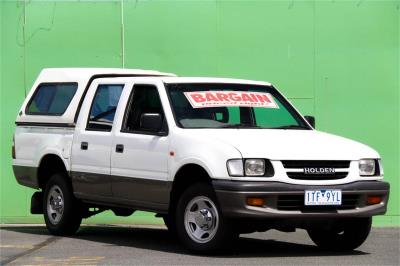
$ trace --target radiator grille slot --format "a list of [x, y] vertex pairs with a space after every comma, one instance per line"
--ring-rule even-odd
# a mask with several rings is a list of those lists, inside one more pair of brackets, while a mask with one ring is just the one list
[[[286, 171], [289, 178], [301, 180], [334, 180], [341, 179], [347, 177], [348, 173], [348, 169], [350, 165], [350, 161], [342, 161], [344, 160], [336, 161], [310, 160], [283, 160], [282, 163]], [[323, 172], [319, 173], [307, 173], [303, 170], [306, 168], [323, 169], [329, 168], [330, 169], [334, 168], [336, 172], [329, 172], [327, 173]]]
[[297, 168], [312, 167], [316, 167], [320, 168], [321, 167], [342, 168], [349, 168], [350, 164], [350, 161], [345, 161], [341, 160], [335, 161], [313, 160], [284, 160], [282, 161], [281, 161], [285, 169], [286, 168]]
[[348, 172], [337, 172], [333, 174], [320, 174], [316, 175], [314, 174], [312, 175], [299, 172], [287, 172], [287, 174], [290, 178], [294, 179], [305, 180], [332, 180], [345, 178], [348, 174]]

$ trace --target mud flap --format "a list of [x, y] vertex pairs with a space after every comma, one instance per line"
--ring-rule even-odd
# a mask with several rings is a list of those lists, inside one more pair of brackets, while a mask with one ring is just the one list
[[43, 214], [43, 192], [36, 192], [32, 195], [31, 202], [31, 214]]

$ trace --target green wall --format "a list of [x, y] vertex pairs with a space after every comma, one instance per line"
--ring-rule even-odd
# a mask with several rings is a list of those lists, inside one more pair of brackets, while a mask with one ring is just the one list
[[[2, 0], [0, 4], [1, 25], [0, 118], [1, 131], [0, 152], [1, 174], [0, 223], [15, 222], [20, 223], [41, 222], [41, 217], [29, 215], [29, 203], [33, 190], [17, 185], [12, 173], [10, 150], [15, 117], [26, 93], [41, 69], [47, 67], [117, 67], [154, 69], [176, 73], [183, 76], [223, 76], [271, 81], [304, 113], [316, 116], [318, 129], [351, 138], [369, 145], [378, 150], [383, 158], [386, 180], [391, 183], [391, 197], [387, 215], [375, 218], [374, 225], [400, 226], [399, 155], [399, 76], [400, 44], [399, 23], [400, 1], [394, 1], [223, 1], [139, 1], [12, 1]], [[117, 218], [107, 213], [90, 219], [91, 222], [138, 222], [161, 223], [150, 214], [143, 213], [127, 218]]]

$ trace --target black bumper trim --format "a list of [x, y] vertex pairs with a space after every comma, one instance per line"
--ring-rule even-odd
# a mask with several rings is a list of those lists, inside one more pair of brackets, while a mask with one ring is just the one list
[[[327, 217], [367, 217], [386, 213], [390, 187], [389, 183], [381, 181], [359, 181], [347, 184], [333, 185], [301, 185], [276, 182], [228, 181], [224, 180], [213, 180], [212, 184], [214, 188], [223, 213], [228, 217], [243, 218], [304, 218]], [[331, 208], [323, 209], [318, 209], [305, 212], [301, 210], [281, 210], [277, 208], [277, 202], [279, 195], [304, 195], [306, 189], [341, 189], [343, 194], [359, 195], [361, 204], [353, 209], [343, 209], [332, 210]], [[246, 204], [246, 198], [255, 196], [265, 198], [266, 205], [261, 207], [250, 206]], [[367, 195], [380, 195], [384, 198], [380, 204], [368, 205], [361, 203], [366, 200]]]
[[20, 185], [23, 185], [31, 188], [38, 189], [39, 187], [38, 178], [37, 173], [38, 169], [37, 167], [27, 166], [13, 165], [13, 169], [14, 175], [17, 181]]
[[351, 183], [346, 184], [332, 185], [306, 185], [290, 184], [278, 182], [268, 182], [246, 181], [235, 181], [217, 180], [213, 180], [213, 185], [215, 190], [239, 191], [240, 192], [253, 192], [257, 191], [264, 192], [296, 191], [304, 191], [305, 189], [322, 188], [322, 187], [332, 189], [340, 189], [348, 191], [367, 190], [389, 190], [390, 185], [386, 182], [380, 181], [359, 181]]

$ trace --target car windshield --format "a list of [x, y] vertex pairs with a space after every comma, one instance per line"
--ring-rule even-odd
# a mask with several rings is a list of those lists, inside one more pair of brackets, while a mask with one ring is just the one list
[[211, 83], [170, 83], [165, 84], [177, 125], [183, 128], [246, 128], [279, 129], [311, 129], [300, 116], [282, 96], [278, 91], [271, 86], [243, 84]]

